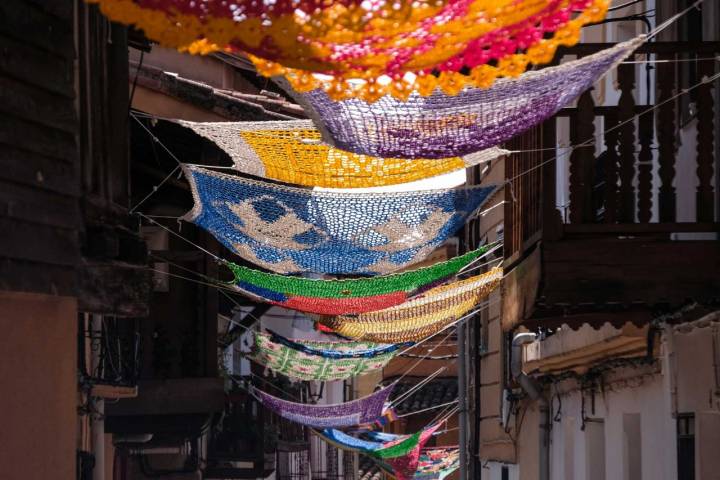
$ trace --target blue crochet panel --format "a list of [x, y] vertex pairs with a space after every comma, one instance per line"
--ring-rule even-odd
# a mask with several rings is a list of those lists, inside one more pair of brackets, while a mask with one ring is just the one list
[[479, 186], [410, 192], [372, 193], [355, 193], [316, 191], [262, 182], [186, 165], [184, 169], [193, 191], [195, 205], [185, 218], [210, 232], [228, 248], [250, 262], [279, 273], [368, 274], [388, 273], [423, 260], [441, 243], [454, 234], [481, 205], [496, 188]]

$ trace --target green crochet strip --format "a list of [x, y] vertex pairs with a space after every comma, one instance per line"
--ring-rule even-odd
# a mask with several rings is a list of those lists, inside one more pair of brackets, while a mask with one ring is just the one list
[[409, 437], [394, 445], [376, 450], [368, 452], [366, 454], [379, 459], [397, 458], [409, 454], [418, 444], [423, 430], [417, 432]]
[[454, 275], [464, 267], [488, 251], [493, 245], [487, 245], [452, 259], [427, 267], [405, 272], [369, 278], [323, 280], [289, 276], [264, 272], [228, 262], [226, 264], [231, 270], [235, 277], [234, 283], [244, 282], [262, 288], [281, 293], [307, 297], [328, 298], [340, 298], [361, 297], [386, 294], [401, 291], [412, 291], [435, 281]]
[[[309, 355], [274, 342], [267, 335], [260, 333], [255, 333], [255, 345], [249, 358], [263, 366], [294, 379], [309, 381], [310, 380], [325, 381], [342, 380], [381, 369], [399, 352], [396, 351], [370, 358], [334, 359]], [[352, 342], [353, 347], [362, 350], [377, 347], [376, 343], [362, 342]], [[312, 342], [317, 348], [328, 349], [338, 346], [336, 342]]]

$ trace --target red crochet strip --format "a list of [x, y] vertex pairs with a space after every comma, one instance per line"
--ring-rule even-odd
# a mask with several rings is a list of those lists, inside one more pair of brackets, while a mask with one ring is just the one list
[[392, 467], [396, 480], [411, 480], [415, 473], [418, 467], [420, 452], [423, 447], [432, 436], [435, 431], [442, 425], [438, 423], [422, 432], [417, 446], [410, 452], [406, 455], [395, 458], [387, 459], [386, 463]]
[[406, 292], [393, 292], [391, 293], [365, 297], [343, 298], [325, 298], [294, 296], [290, 296], [285, 302], [271, 302], [277, 305], [305, 312], [326, 315], [334, 315], [357, 314], [375, 311], [401, 304], [408, 298]]

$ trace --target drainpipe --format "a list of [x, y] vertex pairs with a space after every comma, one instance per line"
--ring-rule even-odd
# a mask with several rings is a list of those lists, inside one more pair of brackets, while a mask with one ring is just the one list
[[[105, 474], [105, 441], [104, 418], [104, 399], [100, 398], [90, 398], [94, 407], [91, 416], [92, 446], [95, 462], [93, 470], [93, 480], [104, 480]], [[102, 315], [91, 314], [91, 339], [100, 338], [102, 334]], [[100, 348], [97, 348], [92, 351], [91, 358], [91, 372], [95, 372], [99, 371], [100, 361]]]
[[540, 427], [540, 443], [538, 464], [539, 468], [538, 480], [549, 480], [549, 458], [550, 452], [549, 448], [550, 418], [550, 411], [548, 402], [542, 394], [542, 389], [535, 380], [524, 373], [522, 369], [522, 349], [523, 345], [535, 341], [536, 335], [532, 333], [518, 333], [513, 338], [511, 349], [510, 368], [512, 377], [520, 386], [530, 399], [538, 402], [539, 411], [541, 420]]
[[467, 396], [466, 373], [466, 336], [465, 321], [458, 322], [457, 331], [458, 353], [458, 383], [459, 397], [458, 401], [459, 447], [459, 478], [462, 480], [467, 480], [467, 468], [468, 464], [467, 453]]

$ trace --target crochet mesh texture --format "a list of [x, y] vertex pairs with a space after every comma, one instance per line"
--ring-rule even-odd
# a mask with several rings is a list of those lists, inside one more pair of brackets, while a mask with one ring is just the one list
[[196, 206], [184, 217], [211, 233], [225, 246], [246, 260], [278, 273], [375, 274], [392, 272], [423, 260], [440, 244], [456, 232], [497, 188], [480, 186], [388, 194], [367, 193], [322, 192], [271, 184], [216, 172], [198, 167], [185, 166], [184, 170], [192, 188]]
[[467, 88], [453, 97], [438, 91], [426, 98], [414, 92], [405, 102], [386, 96], [372, 104], [359, 99], [351, 99], [335, 102], [321, 88], [295, 96], [323, 132], [325, 141], [341, 149], [365, 155], [440, 158], [465, 155], [498, 145], [542, 122], [570, 103], [635, 50], [646, 38], [641, 36], [592, 55], [557, 66], [525, 73], [517, 78], [500, 80], [488, 89]]
[[[324, 83], [335, 99], [359, 96], [370, 101], [388, 92], [402, 99], [413, 84], [405, 79], [405, 72], [424, 73], [421, 90], [429, 93], [438, 85], [451, 95], [467, 84], [487, 85], [499, 76], [516, 76], [531, 63], [549, 63], [559, 45], [572, 45], [578, 41], [582, 25], [603, 19], [610, 0], [464, 0], [377, 2], [367, 9], [367, 2], [304, 2], [300, 5], [289, 1], [265, 2], [210, 0], [87, 0], [99, 4], [104, 14], [113, 20], [138, 26], [149, 38], [167, 46], [184, 49], [194, 53], [207, 53], [220, 49], [240, 50], [248, 54], [263, 75], [286, 75], [296, 89], [310, 90]], [[434, 69], [443, 73], [438, 79], [426, 73]], [[456, 73], [464, 67], [471, 68], [470, 76]], [[365, 79], [364, 83], [353, 83], [349, 79]], [[319, 79], [310, 72], [325, 74]]]
[[392, 385], [368, 395], [368, 396], [352, 401], [339, 404], [321, 405], [306, 404], [287, 401], [273, 396], [254, 388], [254, 393], [263, 405], [285, 419], [307, 426], [315, 428], [343, 428], [372, 422], [381, 417], [384, 406], [392, 390]]
[[[289, 347], [282, 343], [273, 341], [270, 336], [260, 333], [255, 333], [255, 344], [250, 358], [261, 365], [293, 379], [309, 381], [311, 380], [322, 381], [343, 380], [383, 368], [396, 355], [396, 351], [376, 355], [371, 358], [331, 358], [313, 355]], [[368, 342], [351, 342], [345, 345], [338, 342], [305, 342], [313, 348], [324, 350], [334, 349], [338, 351], [365, 350], [377, 348], [377, 344]]]
[[382, 158], [355, 154], [331, 147], [321, 142], [321, 134], [309, 120], [294, 121], [248, 122], [206, 122], [202, 123], [182, 121], [177, 122], [203, 137], [212, 141], [230, 156], [236, 169], [242, 172], [283, 182], [312, 187], [339, 188], [358, 188], [394, 185], [423, 179], [470, 167], [484, 162], [488, 162], [509, 152], [497, 148], [475, 153], [464, 158], [426, 159]]
[[502, 280], [502, 269], [496, 268], [484, 274], [432, 289], [423, 295], [398, 306], [355, 316], [322, 317], [319, 321], [340, 335], [351, 339], [386, 343], [393, 343], [422, 340], [446, 327], [467, 313], [494, 290]]
[[410, 293], [433, 282], [452, 276], [489, 250], [490, 246], [484, 246], [465, 254], [430, 266], [404, 272], [369, 278], [333, 279], [313, 279], [269, 273], [231, 263], [226, 264], [234, 274], [234, 283], [253, 286], [286, 295], [297, 295], [305, 297], [322, 298], [358, 298], [398, 292]]
[[380, 344], [368, 342], [355, 342], [351, 341], [339, 342], [326, 342], [301, 340], [291, 340], [276, 333], [268, 330], [270, 341], [312, 356], [334, 359], [346, 359], [373, 358], [395, 352], [400, 349], [411, 346], [413, 343], [389, 344]]

